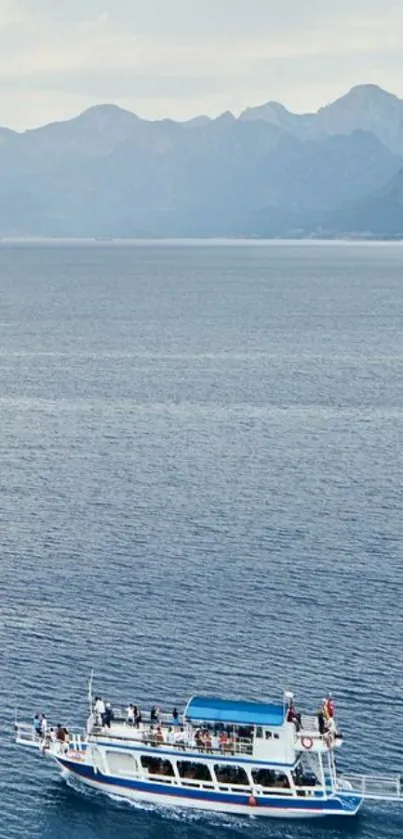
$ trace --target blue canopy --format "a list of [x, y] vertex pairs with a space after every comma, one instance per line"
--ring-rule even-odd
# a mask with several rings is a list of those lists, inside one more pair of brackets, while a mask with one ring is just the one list
[[228, 700], [212, 697], [195, 696], [189, 702], [185, 711], [185, 717], [191, 721], [216, 722], [229, 723], [239, 725], [282, 726], [285, 718], [285, 707], [281, 704], [268, 704], [249, 701], [238, 701]]

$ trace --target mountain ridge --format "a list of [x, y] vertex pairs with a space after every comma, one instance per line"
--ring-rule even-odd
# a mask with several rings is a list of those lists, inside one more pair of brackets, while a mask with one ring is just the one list
[[[22, 132], [0, 129], [0, 235], [111, 236], [216, 236], [306, 236], [350, 232], [350, 226], [365, 218], [368, 236], [380, 229], [376, 219], [370, 220], [370, 207], [375, 214], [381, 201], [394, 236], [397, 230], [387, 203], [398, 213], [397, 196], [390, 185], [403, 167], [403, 100], [374, 85], [358, 86], [314, 114], [294, 115], [279, 103], [270, 102], [236, 116], [228, 111], [213, 119], [203, 115], [183, 122], [168, 119], [148, 121], [112, 103], [92, 106], [75, 117]], [[366, 216], [359, 203], [367, 202]]]

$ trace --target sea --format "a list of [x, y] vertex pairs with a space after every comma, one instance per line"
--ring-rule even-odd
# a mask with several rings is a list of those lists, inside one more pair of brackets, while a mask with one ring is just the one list
[[0, 839], [231, 839], [396, 839], [403, 835], [403, 804], [367, 804], [355, 820], [299, 822], [244, 818], [127, 804], [68, 782], [51, 762], [13, 743], [14, 716], [30, 721], [36, 712], [45, 712], [54, 723], [81, 725], [86, 717], [88, 678], [94, 668], [94, 690], [116, 704], [157, 702], [168, 712], [196, 693], [279, 701], [285, 688], [294, 690], [297, 707], [314, 712], [326, 692], [332, 691], [345, 743], [338, 756], [339, 771], [398, 773], [403, 772], [402, 562], [403, 388], [403, 244], [257, 242], [0, 243]]

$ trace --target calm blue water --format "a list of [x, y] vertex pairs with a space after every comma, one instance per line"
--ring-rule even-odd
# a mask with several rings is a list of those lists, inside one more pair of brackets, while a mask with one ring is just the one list
[[279, 838], [398, 837], [403, 830], [403, 806], [368, 807], [355, 822], [305, 824], [250, 820], [137, 808], [69, 787], [50, 763], [15, 748], [11, 738], [14, 705], [26, 716], [43, 709], [57, 722], [82, 723], [89, 670], [95, 667], [98, 689], [115, 700], [158, 701], [169, 709], [196, 691], [213, 691], [234, 696], [275, 698], [292, 685], [299, 700], [314, 708], [326, 690], [333, 690], [347, 741], [340, 766], [389, 772], [403, 770], [402, 584], [403, 252], [402, 245], [106, 246], [11, 247], [0, 248], [0, 498], [0, 778], [0, 839], [144, 839]]

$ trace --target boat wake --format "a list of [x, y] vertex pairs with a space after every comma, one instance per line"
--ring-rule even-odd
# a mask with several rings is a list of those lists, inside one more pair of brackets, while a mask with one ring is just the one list
[[97, 798], [105, 799], [105, 796], [117, 806], [121, 808], [128, 808], [143, 812], [149, 812], [154, 813], [161, 818], [180, 822], [186, 824], [202, 823], [212, 827], [233, 829], [239, 826], [245, 826], [245, 822], [257, 822], [256, 817], [252, 816], [247, 819], [238, 816], [212, 812], [179, 808], [165, 804], [155, 804], [147, 802], [135, 801], [114, 794], [102, 792], [87, 786], [71, 775], [70, 771], [62, 769], [60, 775], [68, 787], [81, 796], [92, 799]]

